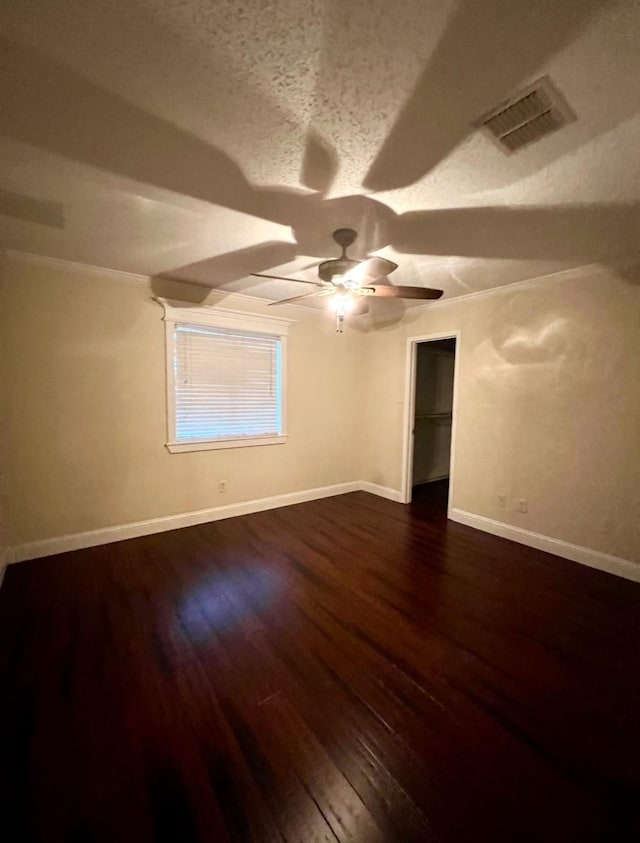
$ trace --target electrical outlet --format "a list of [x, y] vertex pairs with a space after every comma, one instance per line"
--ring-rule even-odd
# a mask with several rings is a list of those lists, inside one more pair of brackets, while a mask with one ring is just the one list
[[519, 499], [518, 504], [518, 511], [521, 513], [527, 513], [528, 509], [528, 504], [526, 499]]
[[226, 480], [221, 480], [223, 481], [219, 481], [218, 488], [219, 493], [223, 493], [226, 492], [227, 488], [227, 484]]
[[498, 506], [501, 508], [505, 508], [506, 504], [506, 495], [504, 494], [498, 494], [497, 498]]

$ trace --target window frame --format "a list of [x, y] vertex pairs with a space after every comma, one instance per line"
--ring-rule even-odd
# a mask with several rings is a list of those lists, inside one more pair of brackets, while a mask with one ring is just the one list
[[[178, 453], [280, 444], [284, 444], [288, 441], [287, 424], [287, 343], [289, 327], [293, 320], [240, 311], [208, 305], [201, 306], [157, 298], [164, 310], [163, 320], [165, 324], [165, 345], [167, 438], [166, 447], [170, 453]], [[177, 440], [176, 429], [175, 373], [174, 368], [175, 350], [174, 324], [181, 324], [237, 330], [277, 337], [280, 342], [281, 364], [281, 406], [282, 432], [274, 436], [250, 436], [195, 440], [186, 442]]]

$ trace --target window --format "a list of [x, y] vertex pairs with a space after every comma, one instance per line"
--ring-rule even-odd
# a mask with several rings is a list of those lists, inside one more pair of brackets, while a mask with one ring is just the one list
[[192, 307], [162, 300], [165, 311], [167, 368], [168, 449], [172, 452], [284, 443], [286, 439], [285, 422], [285, 365], [286, 343], [289, 321], [209, 307]]

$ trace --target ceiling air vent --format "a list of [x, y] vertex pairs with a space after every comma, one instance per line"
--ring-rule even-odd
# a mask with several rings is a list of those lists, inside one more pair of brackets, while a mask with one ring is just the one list
[[546, 75], [501, 104], [479, 120], [475, 126], [481, 129], [508, 154], [512, 153], [529, 144], [539, 140], [576, 119], [575, 115], [560, 92], [554, 86]]

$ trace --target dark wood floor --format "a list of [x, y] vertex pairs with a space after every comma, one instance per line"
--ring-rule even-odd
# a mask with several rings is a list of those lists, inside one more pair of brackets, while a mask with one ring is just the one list
[[9, 841], [361, 841], [638, 841], [640, 830], [640, 586], [446, 521], [439, 487], [432, 486], [407, 507], [358, 493], [11, 566], [0, 594], [0, 631], [7, 648], [2, 662], [3, 810], [0, 835]]

